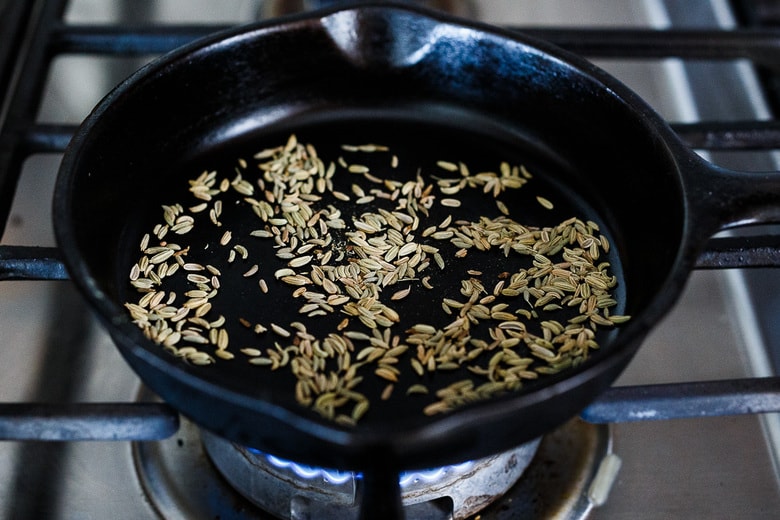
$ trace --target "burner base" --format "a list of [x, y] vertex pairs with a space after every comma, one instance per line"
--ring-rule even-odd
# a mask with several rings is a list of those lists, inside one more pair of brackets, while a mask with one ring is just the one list
[[[586, 518], [593, 506], [586, 495], [601, 460], [610, 452], [611, 440], [609, 426], [588, 424], [575, 419], [543, 437], [531, 462], [515, 484], [501, 497], [478, 513], [480, 520], [515, 520], [549, 518], [576, 520]], [[241, 495], [219, 472], [205, 450], [200, 429], [183, 418], [177, 435], [163, 441], [135, 443], [133, 453], [137, 474], [148, 500], [163, 518], [170, 520], [218, 517], [223, 520], [273, 520], [277, 517], [261, 509]], [[421, 520], [453, 520], [453, 504], [451, 499], [444, 498], [408, 505], [407, 516]], [[312, 501], [293, 499], [289, 505], [291, 520], [312, 519]], [[327, 507], [319, 505], [316, 518], [328, 518]], [[344, 519], [343, 508], [333, 508], [333, 518]]]

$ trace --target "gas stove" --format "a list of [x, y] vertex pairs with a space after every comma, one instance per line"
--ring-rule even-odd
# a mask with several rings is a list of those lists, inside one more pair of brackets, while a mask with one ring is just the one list
[[[359, 518], [360, 476], [331, 468], [307, 467], [218, 438], [181, 417], [149, 392], [126, 363], [59, 265], [49, 207], [60, 156], [74, 128], [108, 90], [154, 56], [220, 28], [338, 2], [220, 0], [166, 1], [43, 0], [27, 2], [0, 1], [0, 38], [8, 38], [0, 57], [0, 206], [6, 227], [0, 243], [0, 400], [0, 514], [2, 518], [253, 519]], [[780, 512], [777, 463], [780, 452], [780, 423], [776, 414], [748, 413], [778, 408], [774, 377], [780, 354], [776, 314], [780, 284], [777, 229], [769, 225], [746, 233], [725, 234], [692, 274], [683, 297], [647, 339], [613, 390], [576, 419], [532, 442], [481, 460], [401, 475], [407, 519], [624, 518], [764, 518]], [[749, 31], [737, 23], [759, 23], [746, 14], [753, 2], [702, 1], [690, 2], [657, 1], [491, 0], [421, 2], [463, 16], [534, 33], [586, 56], [624, 82], [657, 109], [690, 144], [715, 163], [743, 170], [777, 170], [779, 141], [773, 121], [771, 90], [767, 89], [780, 48], [769, 44], [772, 29]], [[747, 252], [728, 248], [731, 242], [761, 245]]]

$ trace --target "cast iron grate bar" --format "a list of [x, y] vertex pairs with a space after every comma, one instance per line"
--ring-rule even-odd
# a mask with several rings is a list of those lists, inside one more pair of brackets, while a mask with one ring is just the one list
[[598, 397], [582, 414], [584, 420], [595, 423], [611, 423], [684, 418], [710, 417], [745, 414], [780, 412], [780, 377], [766, 377], [764, 378], [734, 379], [715, 381], [694, 382], [612, 387]]
[[13, 65], [5, 66], [10, 72], [6, 83], [0, 84], [2, 99], [0, 103], [0, 237], [4, 231], [16, 186], [20, 176], [23, 163], [27, 157], [23, 144], [25, 129], [30, 127], [35, 118], [42, 97], [51, 57], [47, 44], [50, 36], [50, 29], [63, 15], [67, 0], [37, 1], [24, 2], [29, 7], [25, 12], [19, 12], [18, 27], [24, 29], [24, 34], [11, 41], [4, 41], [9, 35], [0, 33], [0, 41], [6, 49], [10, 48], [15, 52]]
[[0, 281], [5, 280], [69, 280], [67, 271], [62, 261], [60, 250], [55, 247], [23, 246], [0, 246]]
[[[591, 57], [654, 59], [673, 57], [689, 59], [725, 60], [746, 58], [758, 64], [776, 67], [780, 61], [780, 31], [768, 29], [668, 29], [548, 28], [509, 26], [505, 28], [540, 38], [579, 54]], [[133, 26], [68, 25], [60, 24], [54, 29], [51, 46], [59, 52], [76, 53], [137, 55], [163, 53], [196, 39], [230, 27], [216, 24]]]
[[139, 56], [161, 54], [200, 38], [231, 27], [227, 25], [198, 24], [166, 25], [113, 26], [58, 24], [52, 34], [51, 49], [59, 53], [107, 55]]
[[[580, 414], [584, 420], [594, 423], [611, 423], [688, 418], [698, 418], [780, 412], [780, 377], [755, 378], [611, 387], [603, 392]], [[177, 412], [167, 404], [149, 403], [80, 403], [58, 404], [24, 403], [0, 403], [0, 441], [141, 441], [166, 439], [178, 430], [179, 420]]]
[[665, 29], [555, 28], [513, 27], [511, 28], [541, 38], [576, 53], [590, 57], [627, 59], [628, 58], [648, 59], [675, 57], [693, 60], [728, 60], [746, 58], [757, 64], [776, 67], [780, 64], [780, 30], [742, 28], [729, 30], [717, 29]]
[[25, 131], [21, 133], [18, 145], [26, 157], [34, 154], [57, 153], [63, 153], [76, 130], [76, 125], [58, 124], [35, 124]]
[[714, 151], [750, 151], [771, 150], [780, 148], [780, 122], [775, 120], [744, 120], [742, 121], [704, 121], [692, 123], [671, 123], [672, 128], [688, 146], [694, 149]]
[[22, 47], [22, 42], [25, 32], [25, 22], [29, 17], [29, 10], [32, 6], [32, 2], [5, 2], [0, 8], [0, 36], [4, 45], [0, 49], [0, 92], [6, 92], [8, 89], [15, 72], [15, 67], [18, 49]]
[[165, 439], [177, 432], [179, 425], [179, 417], [177, 412], [167, 404], [149, 403], [78, 403], [56, 404], [26, 403], [1, 403], [0, 408], [0, 441], [16, 440], [39, 441], [144, 441]]

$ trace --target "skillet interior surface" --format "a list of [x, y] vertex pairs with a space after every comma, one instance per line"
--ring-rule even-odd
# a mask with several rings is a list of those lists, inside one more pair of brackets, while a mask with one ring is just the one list
[[[370, 142], [386, 145], [400, 158], [399, 169], [390, 169], [387, 154], [364, 154], [359, 158], [381, 177], [413, 179], [419, 167], [428, 181], [443, 173], [436, 160], [461, 161], [473, 172], [497, 169], [500, 160], [524, 166], [533, 176], [528, 185], [505, 196], [511, 217], [522, 224], [550, 227], [572, 216], [596, 222], [613, 247], [606, 258], [619, 281], [615, 314], [640, 315], [675, 269], [684, 228], [684, 203], [677, 167], [651, 111], [620, 85], [583, 61], [562, 62], [555, 49], [486, 27], [462, 26], [447, 19], [393, 7], [337, 12], [321, 18], [293, 18], [286, 24], [262, 25], [178, 51], [147, 68], [112, 92], [83, 125], [66, 155], [55, 199], [56, 230], [72, 274], [105, 320], [126, 358], [159, 394], [222, 435], [307, 460], [353, 465], [367, 438], [411, 446], [406, 464], [426, 463], [418, 454], [437, 439], [414, 433], [442, 420], [419, 412], [429, 397], [403, 395], [413, 376], [405, 370], [390, 400], [379, 399], [387, 382], [369, 375], [364, 382], [373, 405], [356, 427], [341, 427], [294, 402], [294, 381], [286, 370], [273, 372], [248, 364], [242, 356], [203, 367], [188, 365], [144, 338], [122, 305], [135, 298], [127, 276], [138, 257], [139, 237], [161, 218], [161, 204], [188, 204], [187, 180], [214, 168], [232, 180], [238, 158], [285, 142], [292, 132], [300, 142], [313, 144], [321, 157], [334, 160], [345, 153], [339, 145]], [[282, 266], [271, 241], [243, 242], [250, 258], [230, 264], [218, 242], [225, 229], [246, 236], [258, 223], [239, 216], [236, 204], [226, 204], [221, 225], [187, 237], [192, 262], [216, 264], [225, 274], [214, 307], [234, 320], [230, 327], [230, 346], [266, 348], [272, 345], [235, 321], [287, 324], [302, 320], [314, 334], [331, 332], [343, 315], [303, 320], [289, 288], [269, 275]], [[499, 448], [515, 438], [518, 444], [567, 419], [614, 379], [652, 319], [626, 325], [631, 342], [612, 329], [597, 338], [605, 346], [578, 368], [528, 384], [523, 391], [497, 400], [496, 417], [508, 424], [507, 433], [479, 432], [469, 411], [483, 405], [462, 408], [463, 422], [448, 435], [456, 438], [460, 428], [477, 447], [471, 456]], [[422, 288], [416, 280], [409, 296], [398, 302], [404, 325], [423, 322], [442, 327], [451, 317], [441, 312], [441, 297], [455, 297], [466, 269], [481, 270], [491, 289], [499, 274], [528, 266], [528, 260], [493, 254], [454, 259], [455, 248], [442, 247], [446, 267], [429, 266], [433, 290]], [[475, 192], [462, 196], [462, 217], [500, 216], [493, 196]], [[305, 440], [327, 440], [334, 446], [357, 445], [348, 456], [284, 442], [291, 433]], [[255, 262], [270, 288], [267, 295], [242, 275]], [[350, 194], [354, 178], [344, 172], [333, 178], [336, 189]], [[442, 222], [450, 210], [436, 204], [428, 225]], [[437, 373], [422, 382], [451, 382], [456, 376]], [[439, 432], [441, 451], [454, 446], [443, 432]], [[553, 211], [540, 206], [537, 194], [555, 203]], [[553, 408], [538, 416], [547, 399]], [[481, 435], [496, 441], [473, 441]], [[444, 459], [458, 454], [438, 453]]]
[[[441, 270], [431, 253], [426, 254], [430, 265], [383, 288], [378, 299], [396, 310], [401, 319], [388, 330], [404, 344], [414, 324], [427, 324], [441, 330], [457, 318], [459, 309], [454, 307], [447, 313], [441, 305], [444, 298], [465, 302], [461, 281], [478, 280], [486, 287], [479, 299], [490, 296], [501, 279], [510, 287], [510, 275], [533, 266], [533, 256], [473, 249], [461, 259], [455, 255], [460, 248], [449, 241], [423, 237], [425, 228], [436, 227], [448, 218], [471, 222], [504, 217], [495, 200], [504, 201], [511, 219], [528, 227], [552, 228], [573, 217], [598, 223], [602, 234], [611, 241], [602, 218], [581, 194], [588, 187], [563, 184], [558, 180], [568, 167], [529, 148], [515, 137], [477, 132], [473, 120], [462, 121], [470, 130], [460, 131], [461, 125], [431, 123], [429, 114], [425, 121], [416, 121], [408, 115], [402, 118], [375, 116], [339, 121], [343, 112], [320, 114], [321, 123], [308, 124], [296, 118], [289, 123], [300, 141], [314, 145], [320, 158], [349, 157], [368, 167], [375, 178], [414, 182], [419, 171], [425, 184], [433, 186], [437, 177], [458, 179], [462, 174], [448, 172], [436, 166], [436, 161], [462, 162], [475, 172], [498, 171], [500, 162], [521, 166], [533, 176], [522, 188], [506, 190], [499, 198], [478, 188], [466, 189], [450, 198], [433, 189], [436, 200], [415, 231], [402, 231], [407, 241], [437, 247], [445, 265]], [[212, 322], [224, 314], [234, 360], [217, 362], [215, 366], [201, 369], [203, 377], [250, 396], [295, 408], [295, 379], [289, 370], [270, 370], [249, 364], [238, 348], [274, 349], [275, 342], [286, 348], [292, 341], [270, 330], [259, 334], [253, 328], [258, 323], [269, 329], [271, 322], [294, 334], [293, 322], [301, 322], [310, 334], [322, 341], [330, 334], [357, 332], [371, 336], [374, 330], [338, 305], [324, 315], [309, 316], [298, 311], [312, 300], [292, 294], [301, 287], [275, 279], [274, 273], [287, 267], [291, 260], [278, 258], [275, 253], [289, 244], [250, 236], [253, 230], [275, 228], [255, 215], [240, 193], [223, 195], [219, 225], [214, 225], [206, 211], [196, 215], [195, 229], [183, 236], [166, 235], [163, 242], [176, 243], [189, 250], [182, 261], [218, 267], [220, 287], [205, 318]], [[154, 174], [150, 180], [158, 189], [157, 197], [146, 198], [127, 217], [115, 271], [119, 301], [136, 302], [140, 297], [129, 284], [128, 273], [142, 255], [138, 247], [142, 235], [163, 221], [161, 205], [179, 203], [188, 208], [202, 202], [191, 195], [188, 181], [207, 171], [217, 171], [217, 179], [235, 179], [238, 158], [252, 157], [257, 151], [286, 144], [287, 134], [270, 133], [184, 164], [181, 171], [168, 174], [171, 186]], [[435, 394], [406, 396], [408, 387], [419, 382], [435, 390], [467, 377], [465, 369], [431, 372], [419, 378], [408, 364], [415, 351], [412, 344], [409, 353], [400, 357], [400, 378], [391, 398], [383, 402], [379, 397], [389, 381], [372, 375], [372, 363], [359, 372], [366, 380], [356, 390], [365, 391], [373, 405], [361, 422], [379, 428], [398, 427], [409, 419], [419, 417], [423, 407], [437, 400]], [[322, 265], [335, 268], [359, 263], [358, 247], [346, 235], [356, 231], [353, 221], [382, 207], [397, 214], [398, 202], [376, 198], [369, 204], [356, 204], [352, 186], [361, 186], [366, 195], [378, 187], [390, 195], [386, 187], [339, 168], [333, 178], [334, 190], [352, 197], [347, 203], [326, 194], [314, 207], [322, 210], [331, 204], [340, 210], [346, 229], [327, 230], [333, 242], [293, 256], [314, 256], [312, 263], [291, 270], [309, 277], [320, 256], [331, 250], [331, 259]], [[528, 324], [528, 330], [541, 336], [540, 319], [556, 319], [562, 323], [577, 314], [576, 308], [545, 312], [518, 296], [499, 296], [487, 306], [506, 304], [513, 315], [518, 308], [537, 311], [539, 318], [514, 317]], [[361, 143], [370, 135], [370, 142], [388, 146], [389, 153], [347, 153], [340, 149], [340, 144]], [[158, 287], [182, 295], [196, 287], [181, 273]], [[501, 320], [486, 319], [481, 327], [474, 323], [472, 337], [493, 342], [486, 328], [496, 326]], [[599, 259], [611, 263], [610, 273], [623, 279], [618, 256], [612, 251]], [[625, 303], [622, 283], [612, 293], [621, 302], [612, 309], [619, 315]], [[311, 281], [304, 286], [308, 292], [329, 295], [322, 285]], [[595, 339], [604, 344], [617, 332], [615, 328], [601, 331]], [[385, 243], [389, 224], [382, 231], [366, 233], [365, 239], [378, 238]], [[439, 202], [443, 197], [461, 201], [461, 208], [446, 207]], [[355, 339], [352, 359], [370, 342]], [[473, 362], [484, 365], [496, 351], [487, 351]], [[391, 301], [391, 294], [410, 288], [409, 296]], [[220, 246], [220, 239], [227, 230], [233, 235], [230, 243]], [[539, 195], [555, 205], [548, 210], [536, 200]], [[245, 181], [260, 175], [248, 169], [242, 171]], [[260, 267], [256, 275], [243, 276], [254, 263]], [[234, 250], [235, 244], [247, 248], [246, 259]], [[348, 296], [336, 275], [337, 294]], [[398, 168], [390, 166], [393, 150], [399, 158]], [[267, 283], [267, 294], [258, 287], [259, 277]], [[423, 286], [421, 279], [428, 275], [432, 290]], [[350, 324], [342, 330], [338, 324], [347, 317]], [[300, 239], [298, 248], [312, 241]], [[214, 347], [201, 350], [214, 354]], [[230, 263], [231, 250], [237, 259]], [[543, 382], [544, 378], [524, 384]]]

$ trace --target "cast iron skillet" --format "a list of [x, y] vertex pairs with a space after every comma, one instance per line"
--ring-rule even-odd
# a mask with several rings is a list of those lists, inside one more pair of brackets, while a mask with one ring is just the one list
[[[103, 321], [126, 360], [150, 388], [192, 420], [223, 437], [305, 463], [366, 471], [367, 482], [402, 469], [429, 467], [487, 455], [529, 441], [576, 415], [616, 379], [648, 332], [674, 304], [704, 243], [717, 231], [733, 226], [776, 220], [780, 211], [780, 181], [776, 175], [727, 171], [705, 162], [683, 145], [666, 123], [629, 89], [587, 61], [523, 35], [406, 6], [376, 5], [316, 12], [230, 30], [176, 50], [139, 71], [105, 97], [77, 131], [63, 158], [54, 199], [54, 225], [69, 273]], [[181, 363], [144, 338], [122, 307], [128, 295], [127, 274], [137, 247], [138, 215], [167, 201], [175, 182], [231, 155], [242, 146], [274, 143], [290, 132], [324, 143], [384, 140], [423, 159], [506, 154], [531, 166], [542, 187], [565, 201], [562, 212], [573, 208], [600, 223], [614, 245], [610, 259], [620, 277], [619, 312], [633, 316], [631, 321], [602, 338], [602, 348], [584, 364], [521, 392], [432, 417], [407, 412], [369, 415], [356, 427], [341, 427], [291, 403], [289, 387], [259, 377], [242, 363], [223, 363], [204, 368]], [[294, 312], [258, 298], [256, 313]], [[421, 315], [429, 311], [429, 297], [415, 301]], [[394, 494], [393, 477], [384, 482]]]

